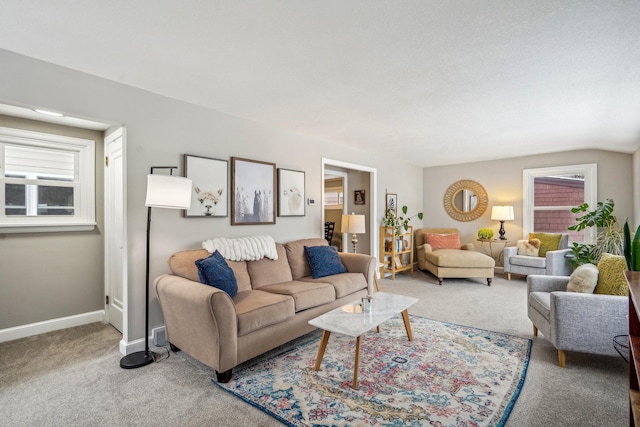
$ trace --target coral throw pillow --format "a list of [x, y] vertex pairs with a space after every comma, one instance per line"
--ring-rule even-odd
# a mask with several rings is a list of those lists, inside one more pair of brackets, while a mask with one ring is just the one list
[[433, 250], [440, 249], [461, 249], [461, 242], [459, 233], [447, 234], [426, 233], [426, 242], [431, 246]]
[[595, 294], [603, 294], [624, 296], [628, 296], [628, 285], [624, 275], [624, 271], [627, 270], [626, 260], [624, 256], [615, 255], [603, 253], [597, 267], [599, 272], [597, 281], [597, 285], [594, 291]]
[[563, 234], [555, 233], [529, 233], [529, 240], [536, 239], [540, 239], [540, 244], [538, 256], [542, 257], [546, 257], [546, 251], [552, 251], [560, 249], [560, 242]]

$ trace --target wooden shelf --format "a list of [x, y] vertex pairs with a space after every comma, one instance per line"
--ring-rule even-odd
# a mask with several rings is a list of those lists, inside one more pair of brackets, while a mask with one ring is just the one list
[[414, 268], [413, 234], [413, 227], [410, 225], [407, 231], [396, 236], [394, 227], [383, 227], [380, 227], [380, 261], [383, 265], [382, 270], [382, 277], [386, 273], [391, 273], [392, 279], [395, 280], [395, 274], [404, 271], [411, 271], [412, 274]]
[[640, 380], [637, 367], [640, 360], [640, 304], [640, 272], [632, 271], [625, 271], [625, 277], [629, 285], [629, 380], [630, 426], [640, 426]]

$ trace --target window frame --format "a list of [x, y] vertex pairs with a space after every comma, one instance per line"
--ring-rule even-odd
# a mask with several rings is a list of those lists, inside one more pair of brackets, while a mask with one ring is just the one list
[[[574, 208], [576, 205], [568, 206], [543, 206], [536, 208], [534, 205], [534, 179], [551, 175], [570, 174], [584, 174], [584, 203], [588, 203], [590, 208], [594, 208], [597, 203], [597, 163], [585, 164], [551, 167], [528, 169], [523, 169], [523, 232], [524, 236], [528, 236], [530, 232], [534, 232], [533, 228], [534, 216], [533, 214], [534, 210], [562, 210]], [[595, 231], [590, 227], [584, 230], [584, 243], [590, 244], [595, 242]]]
[[[62, 232], [67, 231], [91, 231], [96, 227], [95, 212], [95, 141], [81, 138], [37, 132], [19, 129], [0, 127], [0, 233]], [[71, 216], [23, 216], [5, 215], [5, 183], [15, 183], [16, 178], [5, 178], [5, 152], [4, 148], [5, 144], [48, 149], [70, 152], [74, 154], [76, 164], [74, 182], [62, 181], [36, 180], [38, 185], [70, 186], [74, 187], [74, 204], [75, 214]]]

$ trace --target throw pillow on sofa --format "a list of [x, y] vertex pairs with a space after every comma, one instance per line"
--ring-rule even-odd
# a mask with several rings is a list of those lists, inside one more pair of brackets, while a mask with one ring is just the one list
[[201, 283], [215, 287], [226, 292], [232, 298], [238, 293], [237, 281], [231, 267], [229, 267], [224, 258], [216, 249], [209, 257], [195, 261], [198, 270], [198, 274]]
[[430, 233], [426, 233], [425, 236], [426, 243], [431, 246], [432, 250], [443, 249], [461, 249], [461, 241], [459, 233], [445, 234]]
[[340, 259], [337, 249], [332, 246], [304, 246], [304, 250], [311, 270], [312, 277], [316, 279], [336, 274], [346, 273], [347, 271]]
[[558, 250], [560, 247], [560, 243], [562, 238], [562, 234], [558, 233], [529, 233], [529, 240], [536, 239], [540, 239], [540, 244], [538, 256], [542, 257], [546, 257], [546, 252], [551, 251]]
[[596, 289], [595, 287], [594, 293], [601, 294], [628, 296], [628, 285], [624, 275], [624, 271], [627, 270], [627, 266], [625, 257], [620, 255], [613, 255], [605, 252], [598, 263], [599, 274]]
[[530, 240], [518, 240], [516, 245], [518, 249], [517, 252], [518, 255], [537, 256], [539, 255], [539, 249], [541, 243], [539, 239], [535, 238]]
[[578, 266], [571, 275], [567, 287], [567, 292], [589, 293], [593, 293], [598, 281], [599, 272], [597, 267], [592, 264], [589, 263]]

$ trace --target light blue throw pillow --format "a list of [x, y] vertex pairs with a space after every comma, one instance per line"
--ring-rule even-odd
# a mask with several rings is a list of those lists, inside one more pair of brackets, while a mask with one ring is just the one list
[[217, 250], [207, 258], [206, 258], [195, 261], [198, 271], [199, 278], [201, 283], [209, 285], [225, 291], [230, 297], [234, 297], [238, 293], [237, 281], [232, 269], [228, 265], [222, 255]]
[[313, 246], [311, 247], [305, 246], [304, 249], [311, 270], [312, 276], [315, 279], [336, 274], [345, 273], [347, 272], [339, 257], [337, 249], [331, 246]]

